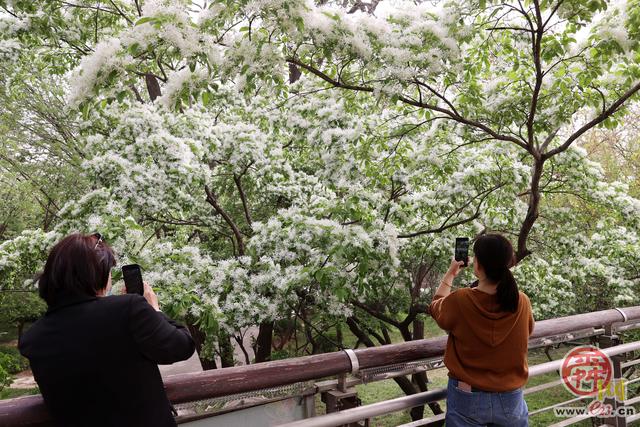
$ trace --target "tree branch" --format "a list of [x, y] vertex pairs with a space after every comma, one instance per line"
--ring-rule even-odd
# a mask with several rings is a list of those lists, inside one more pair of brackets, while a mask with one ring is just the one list
[[113, 0], [110, 0], [110, 2], [114, 8], [115, 8], [119, 15], [121, 15], [129, 24], [133, 25], [133, 21], [125, 14], [118, 7]]
[[[501, 134], [482, 123], [460, 116], [453, 111], [436, 105], [414, 100], [404, 96], [399, 96], [397, 99], [406, 104], [443, 113], [450, 119], [462, 124], [470, 126], [480, 130], [490, 135], [495, 139], [499, 140], [508, 141], [514, 143], [528, 151], [528, 146], [523, 141], [511, 136]], [[292, 63], [314, 74], [335, 87], [350, 90], [373, 93], [374, 89], [367, 86], [348, 84], [334, 79], [317, 69], [300, 61], [295, 58], [289, 57], [286, 62]]]
[[205, 185], [205, 191], [207, 196], [206, 200], [214, 209], [218, 214], [220, 214], [227, 223], [231, 229], [236, 239], [238, 247], [238, 252], [240, 256], [244, 256], [245, 252], [244, 244], [241, 232], [233, 220], [229, 215], [219, 204], [217, 198], [213, 192], [211, 191], [209, 187]]
[[251, 229], [253, 222], [250, 213], [245, 193], [242, 186], [241, 180], [241, 176], [234, 174], [234, 181], [239, 192], [242, 203], [245, 216], [247, 223]]
[[[479, 193], [462, 206], [450, 214], [439, 227], [405, 234], [401, 234], [396, 237], [401, 238], [411, 238], [426, 234], [430, 234], [439, 233], [448, 229], [473, 221], [479, 217], [481, 207], [486, 197], [494, 191], [504, 186], [504, 182], [497, 185], [480, 193]], [[447, 225], [447, 222], [456, 215], [462, 212], [466, 208], [475, 200], [481, 198], [475, 212], [472, 216], [455, 222]]]
[[596, 117], [584, 125], [570, 136], [567, 139], [563, 144], [558, 147], [543, 154], [543, 159], [548, 159], [568, 149], [572, 143], [586, 132], [604, 121], [612, 115], [628, 100], [633, 96], [640, 91], [640, 81], [634, 86], [632, 87], [613, 103]]
[[367, 305], [360, 302], [356, 300], [352, 300], [351, 303], [355, 306], [361, 309], [369, 314], [374, 317], [398, 328], [400, 327], [400, 322], [372, 308]]
[[527, 138], [530, 149], [528, 150], [535, 156], [533, 157], [539, 156], [539, 151], [534, 148], [535, 141], [534, 124], [540, 92], [544, 75], [542, 71], [541, 56], [541, 43], [544, 33], [544, 28], [543, 30], [540, 8], [537, 0], [534, 0], [537, 22], [537, 27], [535, 31], [531, 33], [532, 52], [535, 69], [535, 82], [531, 100], [529, 112], [527, 116]]

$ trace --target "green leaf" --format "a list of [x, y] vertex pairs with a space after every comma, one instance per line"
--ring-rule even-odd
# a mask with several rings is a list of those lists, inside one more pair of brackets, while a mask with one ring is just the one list
[[123, 101], [127, 94], [127, 92], [125, 91], [121, 91], [117, 94], [116, 98], [118, 102], [122, 102]]
[[136, 21], [135, 26], [141, 25], [145, 23], [150, 22], [152, 23], [157, 21], [158, 20], [154, 17], [143, 17]]

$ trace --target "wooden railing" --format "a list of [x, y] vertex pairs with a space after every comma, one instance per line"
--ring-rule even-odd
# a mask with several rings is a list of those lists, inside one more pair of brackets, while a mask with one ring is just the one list
[[[165, 381], [166, 392], [171, 402], [175, 404], [190, 402], [253, 391], [351, 373], [356, 369], [374, 368], [442, 356], [445, 348], [447, 336], [407, 342], [376, 347], [329, 353], [236, 367], [172, 376]], [[640, 305], [621, 309], [613, 309], [546, 320], [537, 322], [529, 344], [530, 348], [541, 347], [553, 342], [567, 341], [577, 337], [595, 336], [602, 333], [603, 329], [617, 323], [626, 323], [632, 326], [635, 321], [640, 328]], [[0, 401], [0, 427], [31, 427], [52, 425], [41, 396], [29, 396], [21, 398]]]

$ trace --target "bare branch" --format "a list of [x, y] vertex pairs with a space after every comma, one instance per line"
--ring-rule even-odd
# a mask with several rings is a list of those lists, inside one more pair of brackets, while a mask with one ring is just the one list
[[122, 11], [115, 3], [113, 0], [110, 0], [110, 2], [115, 9], [118, 13], [120, 15], [130, 24], [133, 25], [133, 21], [125, 14]]
[[120, 15], [117, 11], [110, 9], [105, 8], [98, 6], [83, 5], [61, 1], [60, 3], [63, 5], [70, 7], [82, 9], [88, 9], [92, 10], [105, 12], [116, 15]]
[[135, 0], [135, 4], [136, 8], [137, 11], [139, 16], [142, 16], [142, 10], [140, 5], [139, 0]]

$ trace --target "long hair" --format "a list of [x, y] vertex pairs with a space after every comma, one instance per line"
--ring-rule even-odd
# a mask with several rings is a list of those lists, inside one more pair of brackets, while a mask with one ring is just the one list
[[107, 286], [110, 270], [115, 264], [115, 257], [111, 248], [104, 242], [99, 240], [96, 235], [86, 235], [75, 233], [64, 238], [53, 247], [49, 254], [43, 271], [38, 278], [39, 295], [51, 306], [57, 303], [66, 296], [75, 294], [79, 295], [94, 296]]
[[474, 244], [474, 254], [489, 280], [497, 284], [497, 296], [498, 302], [502, 311], [514, 312], [518, 309], [519, 293], [517, 284], [510, 270], [515, 263], [515, 256], [513, 248], [508, 239], [498, 234], [489, 234], [479, 237]]

